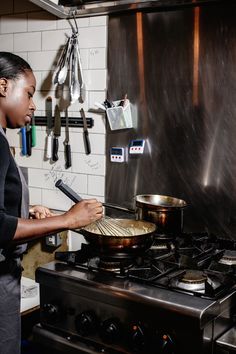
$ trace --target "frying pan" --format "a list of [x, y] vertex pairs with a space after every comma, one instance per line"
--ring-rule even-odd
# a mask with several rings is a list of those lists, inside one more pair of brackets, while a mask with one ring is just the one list
[[81, 229], [72, 230], [82, 234], [87, 242], [101, 253], [104, 255], [108, 255], [115, 254], [117, 258], [133, 254], [141, 253], [150, 247], [153, 241], [153, 234], [156, 229], [155, 224], [149, 222], [126, 219], [115, 219], [115, 221], [119, 221], [120, 226], [126, 227], [131, 231], [132, 235], [122, 236], [107, 235], [101, 234], [96, 231], [96, 224], [91, 224]]
[[[81, 229], [72, 230], [82, 234], [87, 242], [101, 253], [104, 255], [114, 255], [119, 258], [119, 257], [123, 258], [124, 257], [142, 252], [150, 247], [153, 241], [153, 234], [156, 229], [156, 225], [152, 223], [144, 221], [139, 220], [121, 219], [116, 219], [116, 221], [119, 220], [119, 224], [123, 227], [128, 227], [131, 231], [132, 235], [123, 236], [115, 235], [106, 235], [98, 233], [98, 229], [96, 228], [96, 224], [92, 224], [85, 227]], [[74, 202], [78, 202], [82, 200], [80, 196], [77, 194], [69, 187], [60, 180], [58, 180], [55, 185], [58, 188]]]

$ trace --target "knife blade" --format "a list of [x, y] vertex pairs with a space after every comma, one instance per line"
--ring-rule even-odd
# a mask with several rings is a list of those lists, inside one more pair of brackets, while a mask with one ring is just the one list
[[61, 120], [59, 107], [57, 104], [55, 107], [54, 128], [54, 133], [53, 142], [52, 155], [52, 159], [53, 161], [57, 161], [58, 159], [58, 153], [59, 143], [58, 138], [61, 134]]
[[66, 121], [65, 134], [65, 143], [64, 141], [65, 147], [65, 168], [67, 169], [71, 167], [71, 148], [69, 138], [69, 121], [68, 114], [68, 110], [66, 107], [65, 114]]
[[46, 108], [47, 126], [47, 134], [46, 151], [46, 158], [51, 159], [52, 157], [52, 98], [49, 96], [46, 100]]
[[87, 155], [91, 153], [91, 147], [90, 143], [88, 130], [87, 126], [87, 122], [84, 110], [83, 109], [82, 107], [80, 111], [81, 115], [81, 116], [83, 120], [83, 136], [84, 142], [85, 152]]

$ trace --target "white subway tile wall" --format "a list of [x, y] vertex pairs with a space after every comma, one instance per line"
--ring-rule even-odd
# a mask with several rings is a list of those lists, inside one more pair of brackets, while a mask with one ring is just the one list
[[[31, 204], [42, 204], [57, 210], [67, 210], [73, 203], [55, 187], [55, 182], [60, 178], [84, 198], [96, 198], [104, 202], [105, 178], [105, 116], [88, 112], [90, 108], [95, 108], [94, 101], [102, 101], [106, 98], [107, 80], [107, 16], [76, 19], [79, 31], [79, 44], [86, 89], [86, 102], [82, 104], [76, 102], [68, 108], [70, 117], [80, 117], [79, 110], [83, 107], [87, 117], [94, 118], [94, 125], [89, 131], [92, 152], [89, 156], [85, 154], [83, 138], [83, 128], [70, 127], [70, 141], [72, 153], [72, 167], [65, 170], [64, 150], [65, 128], [62, 128], [62, 133], [59, 139], [59, 159], [56, 163], [45, 158], [45, 148], [47, 132], [46, 127], [36, 126], [37, 142], [30, 157], [23, 156], [21, 152], [21, 135], [19, 130], [6, 130], [10, 146], [15, 147], [15, 156], [19, 165], [28, 168], [28, 175]], [[1, 51], [9, 51], [19, 55], [29, 62], [34, 71], [37, 82], [37, 87], [34, 99], [37, 109], [34, 116], [45, 116], [45, 103], [48, 96], [52, 96], [53, 108], [58, 102], [56, 95], [56, 88], [52, 82], [53, 73], [59, 56], [68, 36], [71, 32], [70, 22], [64, 19], [59, 19], [53, 15], [43, 10], [27, 0], [9, 0], [0, 2], [0, 33]]]

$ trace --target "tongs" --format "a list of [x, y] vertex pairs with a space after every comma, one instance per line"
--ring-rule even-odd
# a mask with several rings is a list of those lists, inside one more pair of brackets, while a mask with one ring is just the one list
[[85, 84], [83, 76], [81, 60], [79, 48], [78, 37], [78, 28], [76, 20], [74, 14], [73, 14], [75, 26], [70, 23], [72, 30], [72, 34], [67, 40], [67, 42], [58, 61], [57, 67], [54, 76], [53, 82], [56, 84], [63, 85], [65, 82], [69, 71], [69, 84], [70, 98], [70, 102], [73, 103], [77, 100], [81, 103], [85, 102], [86, 90]]

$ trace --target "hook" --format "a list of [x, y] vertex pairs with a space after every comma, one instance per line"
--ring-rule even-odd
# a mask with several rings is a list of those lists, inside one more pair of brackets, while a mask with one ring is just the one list
[[75, 15], [76, 11], [73, 11], [72, 14], [75, 26], [75, 28], [72, 24], [72, 30], [74, 35], [77, 35], [78, 33], [78, 27]]

